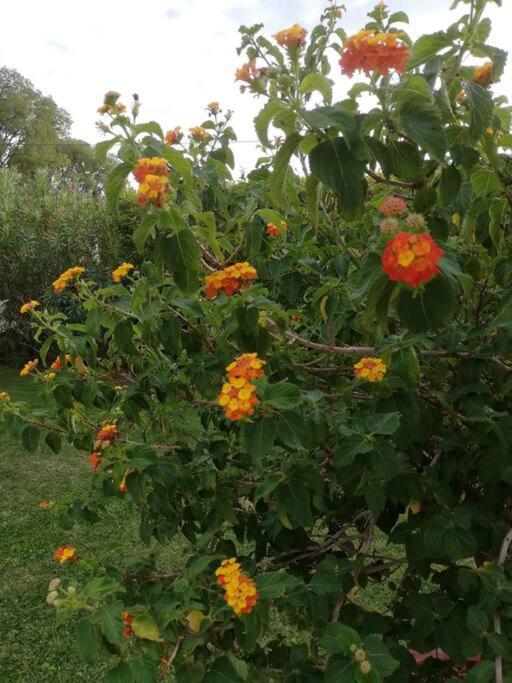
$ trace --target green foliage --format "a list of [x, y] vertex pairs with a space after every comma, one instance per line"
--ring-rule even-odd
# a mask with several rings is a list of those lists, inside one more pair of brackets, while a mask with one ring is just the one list
[[[150, 559], [82, 555], [78, 567], [91, 575], [71, 597], [61, 592], [56, 606], [59, 617], [76, 620], [80, 654], [88, 662], [104, 651], [119, 656], [104, 680], [151, 680], [169, 674], [182, 681], [444, 681], [474, 655], [483, 658], [471, 677], [487, 681], [493, 658], [501, 657], [510, 674], [512, 570], [499, 554], [509, 528], [511, 384], [510, 345], [511, 163], [490, 123], [509, 134], [510, 112], [487, 85], [476, 84], [467, 58], [488, 55], [485, 2], [477, 1], [469, 14], [446, 31], [417, 40], [404, 76], [374, 74], [342, 103], [311, 108], [312, 97], [331, 98], [325, 50], [345, 35], [336, 26], [337, 8], [326, 9], [306, 51], [292, 46], [282, 51], [260, 34], [261, 26], [242, 27], [242, 52], [267, 64], [249, 88], [269, 101], [254, 123], [268, 154], [245, 180], [233, 182], [230, 116], [212, 112], [202, 128], [211, 132], [170, 148], [156, 123], [137, 124], [138, 104], [129, 116], [114, 112], [103, 129], [112, 135], [119, 160], [107, 183], [107, 201], [114, 207], [138, 158], [158, 156], [167, 160], [171, 196], [145, 205], [134, 238], [143, 260], [118, 283], [97, 283], [86, 274], [73, 280], [71, 295], [86, 316], [83, 323], [40, 309], [32, 314], [43, 362], [59, 353], [63, 366], [53, 379], [32, 370], [45, 387], [48, 407], [35, 413], [18, 401], [2, 398], [3, 428], [34, 452], [44, 432], [63, 434], [78, 449], [101, 455], [92, 483], [95, 499], [118, 498], [139, 511], [141, 540], [166, 545], [179, 539], [184, 545], [182, 570], [161, 573]], [[225, 601], [215, 571], [222, 560], [236, 556], [259, 594], [242, 614]], [[247, 259], [257, 269], [257, 280], [239, 287], [230, 270], [220, 276], [225, 292], [204, 294], [200, 278]], [[266, 361], [251, 367], [250, 387], [229, 372], [233, 358], [251, 351]], [[371, 582], [390, 593], [384, 611], [358, 600], [358, 592]], [[370, 29], [386, 30], [408, 18], [377, 6], [370, 14]], [[418, 669], [411, 655], [442, 649], [449, 660], [430, 658]], [[376, 106], [369, 112], [359, 110], [358, 93], [373, 93]], [[427, 236], [411, 241], [395, 232], [427, 234], [443, 249], [438, 255]], [[286, 133], [282, 143], [269, 143], [270, 124]], [[279, 625], [286, 621], [298, 637], [290, 639]], [[376, 544], [383, 534], [397, 552]], [[278, 236], [267, 232], [268, 222], [279, 228]], [[120, 431], [105, 436], [108, 423]]]

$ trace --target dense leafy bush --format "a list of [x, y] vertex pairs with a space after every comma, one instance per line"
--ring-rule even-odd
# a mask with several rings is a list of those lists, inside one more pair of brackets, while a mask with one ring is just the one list
[[[98, 147], [101, 154], [117, 145], [119, 161], [107, 184], [107, 200], [113, 208], [126, 177], [133, 171], [142, 218], [133, 236], [139, 250], [152, 250], [142, 264], [121, 263], [108, 286], [97, 287], [78, 266], [61, 274], [55, 289], [70, 292], [86, 313], [84, 324], [73, 324], [34, 301], [24, 308], [45, 340], [38, 357], [22, 370], [44, 384], [50, 408], [32, 415], [25, 406], [2, 395], [3, 427], [32, 451], [42, 439], [56, 451], [66, 439], [90, 459], [94, 492], [88, 500], [54, 506], [66, 522], [106, 519], [106, 496], [123, 497], [140, 511], [140, 537], [164, 544], [181, 539], [184, 550], [175, 567], [155, 567], [153, 559], [89, 557], [67, 544], [54, 551], [57, 563], [76, 562], [76, 574], [52, 581], [48, 598], [61, 618], [76, 619], [78, 648], [85, 661], [104, 653], [115, 658], [105, 681], [151, 681], [169, 674], [179, 681], [320, 681], [345, 683], [457, 680], [464, 676], [471, 682], [510, 679], [512, 620], [512, 564], [507, 559], [510, 531], [511, 366], [511, 217], [510, 110], [491, 92], [503, 69], [505, 53], [486, 44], [491, 24], [483, 15], [486, 0], [463, 3], [466, 13], [445, 31], [422, 37], [413, 45], [396, 25], [408, 22], [405, 13], [389, 14], [383, 2], [373, 10], [365, 30], [348, 39], [337, 25], [342, 12], [332, 4], [310, 36], [297, 24], [267, 40], [258, 26], [242, 28], [242, 47], [249, 61], [236, 72], [243, 86], [265, 102], [255, 126], [267, 156], [243, 184], [230, 180], [232, 132], [217, 103], [210, 103], [208, 121], [190, 131], [187, 144], [177, 128], [164, 135], [157, 123], [138, 124], [138, 100], [129, 117], [116, 92], [105, 95], [102, 128], [113, 136]], [[367, 69], [344, 101], [333, 104], [330, 62], [334, 47], [346, 76]], [[387, 586], [390, 598], [384, 614], [362, 604], [357, 593], [371, 581]], [[285, 134], [277, 150], [267, 137], [271, 122]], [[368, 96], [365, 114], [357, 106], [362, 94]]]
[[31, 346], [33, 351], [32, 334], [20, 317], [19, 307], [29, 298], [43, 299], [52, 310], [74, 308], [69, 296], [58, 299], [51, 295], [51, 281], [56, 278], [63, 268], [76, 263], [84, 263], [96, 277], [109, 273], [120, 257], [132, 256], [131, 234], [136, 217], [132, 197], [123, 199], [122, 211], [116, 216], [106, 209], [104, 198], [91, 192], [85, 192], [81, 181], [82, 175], [68, 176], [63, 183], [58, 172], [36, 171], [31, 179], [23, 178], [15, 169], [0, 169], [0, 299], [8, 301], [3, 315], [13, 324], [6, 333], [2, 333], [2, 357], [18, 355], [20, 347]]

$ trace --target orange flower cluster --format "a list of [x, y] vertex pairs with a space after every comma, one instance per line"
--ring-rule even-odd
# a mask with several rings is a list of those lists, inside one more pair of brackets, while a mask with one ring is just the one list
[[190, 136], [195, 140], [207, 140], [210, 136], [207, 130], [200, 126], [197, 126], [189, 128]]
[[[253, 59], [246, 63], [236, 70], [235, 77], [235, 81], [241, 81], [251, 85], [257, 81], [261, 77], [262, 73], [260, 69], [256, 65], [256, 61], [257, 60]], [[240, 89], [242, 93], [245, 92], [245, 86], [241, 86]]]
[[97, 437], [94, 443], [94, 448], [108, 448], [112, 442], [119, 438], [119, 432], [115, 423], [104, 423], [102, 427], [98, 432]]
[[98, 112], [102, 115], [108, 113], [113, 114], [111, 115], [122, 113], [126, 111], [126, 106], [121, 103], [116, 102], [120, 96], [120, 94], [114, 91], [110, 91], [105, 94], [103, 104], [98, 108]]
[[28, 361], [24, 366], [20, 372], [19, 374], [21, 377], [28, 376], [37, 366], [39, 362], [38, 359], [33, 359], [35, 360]]
[[423, 233], [417, 233], [401, 232], [392, 240], [387, 243], [382, 256], [382, 268], [391, 280], [403, 282], [415, 288], [421, 284], [429, 281], [440, 272], [437, 263], [445, 251], [437, 245], [429, 234]]
[[173, 190], [168, 182], [169, 171], [166, 158], [153, 157], [151, 158], [143, 158], [138, 160], [133, 171], [134, 176], [139, 183], [139, 187], [136, 200], [137, 204], [142, 207], [150, 203], [154, 203], [158, 207], [162, 206], [166, 199], [168, 192]]
[[218, 403], [223, 409], [227, 418], [232, 421], [238, 421], [243, 419], [248, 415], [253, 415], [255, 407], [259, 402], [253, 380], [264, 376], [263, 366], [267, 363], [259, 358], [256, 353], [247, 353], [238, 357], [226, 368], [227, 374], [227, 381], [224, 385], [218, 398]]
[[100, 452], [93, 451], [90, 455], [85, 458], [90, 464], [94, 474], [97, 474], [101, 465], [102, 460], [102, 456]]
[[381, 75], [387, 76], [392, 69], [403, 75], [410, 52], [406, 43], [400, 38], [400, 34], [389, 34], [367, 30], [361, 30], [346, 40], [339, 63], [343, 73], [351, 77], [357, 69], [363, 71], [368, 75], [374, 70], [378, 70]]
[[213, 102], [208, 103], [207, 108], [208, 112], [213, 115], [217, 114], [220, 110], [220, 106], [219, 102], [215, 101], [211, 101]]
[[297, 23], [290, 28], [279, 31], [274, 37], [280, 46], [284, 47], [299, 48], [303, 48], [306, 43], [306, 37], [307, 31]]
[[77, 561], [78, 557], [77, 550], [73, 547], [65, 545], [66, 546], [61, 546], [56, 549], [53, 555], [53, 559], [58, 562], [62, 564], [68, 562], [73, 562]]
[[389, 196], [384, 199], [380, 204], [378, 208], [380, 212], [386, 216], [401, 216], [406, 212], [407, 208], [407, 204], [402, 198], [393, 196]]
[[357, 378], [372, 382], [378, 382], [383, 379], [387, 371], [387, 367], [380, 358], [364, 357], [359, 362], [354, 365], [354, 373]]
[[[62, 370], [61, 356], [58, 356], [55, 360], [51, 365], [51, 369], [56, 370]], [[67, 366], [71, 362], [71, 358], [69, 354], [65, 354], [65, 365]]]
[[271, 237], [276, 237], [283, 232], [286, 232], [288, 229], [287, 223], [282, 219], [279, 227], [272, 223], [268, 223], [266, 227], [267, 234]]
[[180, 142], [183, 137], [183, 133], [181, 132], [181, 128], [182, 127], [178, 126], [173, 129], [168, 131], [165, 136], [165, 141], [167, 145], [171, 146]]
[[133, 615], [132, 615], [125, 611], [121, 615], [123, 623], [123, 635], [128, 638], [134, 635], [134, 633], [131, 627], [131, 623], [132, 623], [134, 619]]
[[477, 84], [481, 85], [482, 87], [486, 87], [490, 85], [493, 81], [493, 66], [494, 66], [492, 61], [487, 61], [482, 66], [476, 67], [472, 81]]
[[0, 393], [0, 400], [8, 400], [10, 397], [9, 393], [4, 391], [3, 391], [1, 392]]
[[38, 504], [39, 509], [43, 510], [47, 510], [52, 508], [54, 505], [53, 501], [41, 500]]
[[72, 267], [67, 270], [58, 277], [52, 284], [56, 293], [61, 293], [67, 286], [72, 279], [82, 274], [86, 269], [82, 267]]
[[112, 275], [114, 282], [119, 283], [123, 277], [125, 277], [129, 272], [134, 269], [134, 265], [130, 263], [125, 262], [117, 267], [112, 273]]
[[211, 300], [223, 292], [228, 296], [232, 296], [235, 292], [239, 291], [253, 283], [257, 276], [256, 270], [246, 261], [241, 263], [237, 263], [222, 270], [213, 273], [205, 277], [204, 281], [206, 290], [206, 297]]
[[118, 490], [120, 493], [124, 493], [127, 491], [126, 478], [128, 473], [126, 470], [121, 481], [118, 486]]
[[31, 300], [21, 306], [20, 311], [21, 314], [24, 314], [33, 310], [38, 306], [39, 306], [39, 302], [36, 300]]
[[222, 587], [225, 592], [224, 599], [237, 615], [246, 614], [251, 612], [259, 597], [254, 581], [249, 577], [240, 569], [240, 565], [234, 557], [229, 559], [224, 560], [216, 571], [217, 583]]

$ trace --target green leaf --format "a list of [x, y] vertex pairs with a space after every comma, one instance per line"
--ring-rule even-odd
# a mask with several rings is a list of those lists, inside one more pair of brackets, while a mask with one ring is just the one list
[[468, 608], [466, 620], [469, 630], [474, 633], [481, 636], [485, 634], [489, 627], [489, 619], [486, 613], [481, 609], [474, 605], [472, 605]]
[[135, 683], [154, 683], [157, 677], [158, 665], [159, 663], [157, 658], [153, 657], [149, 654], [142, 654], [133, 660], [130, 665], [134, 680]]
[[91, 623], [90, 619], [85, 618], [75, 626], [75, 635], [80, 659], [85, 663], [90, 664], [94, 663], [98, 655], [101, 643], [101, 635], [99, 627], [95, 624]]
[[[392, 141], [387, 145], [387, 149], [391, 162], [391, 170], [387, 172], [394, 175], [401, 180], [408, 182], [416, 182], [422, 179], [424, 174], [422, 166], [422, 156], [416, 147], [409, 143], [404, 141]], [[435, 191], [433, 191], [435, 201], [436, 195]]]
[[243, 425], [243, 431], [248, 451], [255, 462], [258, 462], [271, 451], [275, 441], [276, 435], [276, 427], [274, 421], [269, 417], [263, 417], [252, 422], [248, 422]]
[[125, 662], [120, 662], [116, 667], [108, 671], [102, 680], [103, 680], [103, 683], [133, 683], [134, 680], [132, 675], [132, 671], [129, 665]]
[[117, 135], [116, 137], [103, 141], [96, 143], [95, 148], [95, 155], [98, 160], [103, 162], [106, 160], [108, 152], [113, 146], [119, 142], [119, 138]]
[[295, 577], [290, 575], [285, 572], [276, 571], [258, 574], [255, 579], [255, 584], [262, 600], [273, 600], [277, 598], [283, 597], [285, 593], [301, 585], [301, 581]]
[[412, 292], [408, 289], [401, 289], [396, 302], [397, 312], [401, 323], [412, 332], [422, 332], [440, 328], [451, 315], [455, 307], [455, 297], [454, 286], [448, 278], [438, 274], [427, 284], [423, 292]]
[[142, 614], [135, 617], [132, 622], [131, 627], [135, 635], [139, 638], [152, 641], [158, 641], [160, 638], [159, 629], [154, 619], [148, 614]]
[[320, 185], [319, 180], [312, 175], [310, 175], [306, 178], [305, 185], [305, 201], [307, 213], [314, 227], [318, 227], [319, 213], [319, 207]]
[[327, 77], [320, 73], [316, 72], [310, 72], [303, 79], [299, 87], [299, 92], [302, 94], [306, 94], [315, 91], [321, 92], [325, 103], [330, 104], [332, 99], [332, 82]]
[[457, 168], [453, 166], [449, 166], [442, 169], [439, 185], [439, 194], [443, 206], [450, 206], [454, 204], [460, 191], [461, 183], [461, 175]]
[[63, 408], [71, 408], [73, 405], [73, 398], [72, 394], [71, 389], [67, 384], [59, 384], [54, 388], [53, 392], [53, 396], [57, 404]]
[[400, 426], [400, 418], [398, 413], [386, 413], [382, 414], [375, 414], [369, 417], [366, 422], [367, 431], [372, 434], [387, 435], [393, 434]]
[[404, 12], [403, 11], [399, 11], [391, 14], [388, 20], [389, 25], [390, 24], [395, 23], [409, 23], [409, 19], [408, 15]]
[[322, 143], [313, 149], [309, 156], [311, 171], [319, 180], [337, 193], [340, 201], [340, 211], [345, 218], [352, 218], [357, 216], [361, 211], [366, 192], [366, 186], [364, 178], [365, 161], [355, 158], [350, 152], [344, 139], [336, 138]]
[[187, 229], [177, 231], [176, 235], [164, 237], [160, 243], [164, 261], [169, 269], [172, 273], [177, 285], [184, 294], [190, 294], [194, 292], [198, 285], [198, 274], [200, 269], [199, 250], [196, 238], [191, 231]]
[[493, 108], [493, 101], [491, 93], [480, 85], [469, 81], [464, 84], [467, 101], [470, 109], [470, 123], [469, 130], [471, 142], [475, 142], [484, 134], [491, 123]]
[[393, 355], [391, 362], [391, 366], [393, 373], [397, 375], [409, 384], [417, 388], [420, 385], [421, 371], [419, 360], [414, 348], [410, 347], [399, 348]]
[[125, 187], [127, 177], [133, 169], [133, 165], [131, 163], [123, 162], [115, 167], [111, 172], [108, 178], [105, 189], [106, 200], [107, 208], [114, 213], [117, 213], [119, 197], [123, 188]]
[[164, 136], [161, 128], [159, 124], [155, 121], [150, 121], [142, 123], [135, 124], [133, 128], [134, 134], [137, 135], [141, 133], [147, 133], [153, 135], [155, 135], [162, 140]]
[[134, 345], [133, 340], [134, 332], [131, 320], [126, 320], [126, 319], [119, 322], [114, 329], [113, 338], [119, 350], [129, 356], [133, 356], [138, 352]]
[[41, 435], [41, 430], [33, 425], [29, 425], [25, 427], [21, 433], [21, 441], [22, 445], [27, 451], [31, 452], [35, 452], [38, 448], [39, 442]]
[[490, 169], [483, 167], [478, 167], [472, 174], [470, 180], [476, 194], [478, 195], [489, 194], [495, 192], [500, 192], [502, 188], [500, 181], [495, 172]]
[[494, 662], [488, 661], [481, 661], [474, 666], [465, 676], [465, 683], [490, 683], [494, 677], [495, 667]]
[[239, 674], [227, 656], [222, 656], [214, 662], [212, 667], [209, 670], [205, 678], [206, 683], [238, 683], [247, 679]]
[[120, 616], [123, 609], [123, 604], [117, 601], [113, 603], [107, 604], [98, 611], [95, 615], [102, 630], [103, 634], [108, 641], [114, 644], [121, 644], [123, 641], [123, 636], [122, 632], [123, 626], [121, 616]]
[[445, 48], [453, 46], [453, 39], [444, 32], [440, 31], [435, 33], [421, 36], [413, 45], [412, 54], [408, 61], [408, 68], [413, 69], [435, 56], [439, 52]]
[[55, 431], [49, 431], [45, 438], [45, 442], [55, 454], [60, 453], [62, 446], [62, 439], [60, 433]]
[[355, 676], [354, 678], [355, 667], [353, 661], [348, 660], [343, 657], [337, 656], [329, 658], [323, 679], [324, 683], [355, 683]]
[[110, 595], [121, 592], [125, 592], [126, 589], [116, 580], [106, 576], [101, 576], [93, 579], [86, 584], [84, 588], [84, 595], [88, 598], [96, 600], [101, 600]]
[[361, 640], [357, 632], [350, 627], [337, 623], [331, 623], [324, 630], [320, 640], [321, 644], [329, 654], [341, 654], [350, 655], [352, 645], [361, 646]]
[[302, 415], [297, 412], [283, 412], [279, 417], [277, 424], [277, 437], [288, 447], [292, 449], [304, 449], [307, 438], [307, 426]]
[[364, 142], [361, 131], [361, 116], [350, 111], [338, 104], [333, 106], [318, 107], [310, 111], [306, 110], [302, 110], [302, 114], [305, 121], [314, 128], [321, 129], [329, 129], [333, 128], [341, 132], [348, 148], [352, 155], [361, 160], [366, 160], [368, 156], [368, 151]]
[[278, 207], [286, 209], [289, 204], [285, 191], [286, 182], [291, 158], [297, 149], [303, 137], [297, 133], [291, 133], [280, 148], [275, 157], [273, 170], [269, 179], [270, 192], [273, 200]]
[[381, 637], [376, 635], [370, 635], [365, 638], [363, 645], [363, 649], [368, 653], [368, 658], [373, 668], [377, 670], [380, 675], [384, 678], [391, 676], [399, 666], [399, 661], [392, 657], [387, 646], [383, 642]]
[[175, 355], [180, 355], [182, 348], [181, 334], [182, 328], [181, 320], [176, 316], [172, 318], [162, 320], [160, 328], [160, 335], [165, 351], [170, 354]]
[[134, 231], [132, 237], [133, 241], [138, 252], [142, 254], [145, 243], [149, 236], [154, 233], [156, 224], [158, 223], [158, 214], [147, 212], [143, 216], [139, 226]]
[[284, 381], [273, 384], [267, 384], [262, 393], [262, 401], [267, 405], [269, 405], [279, 410], [289, 410], [296, 407], [302, 403], [302, 398], [299, 387]]
[[268, 129], [272, 121], [276, 115], [285, 111], [286, 111], [286, 107], [282, 104], [274, 100], [269, 100], [254, 119], [255, 130], [259, 140], [264, 147], [271, 147], [271, 143], [268, 138]]
[[169, 146], [166, 145], [162, 147], [160, 152], [161, 156], [168, 160], [173, 170], [174, 170], [190, 185], [193, 181], [193, 174], [191, 162], [184, 157], [183, 153]]
[[422, 147], [435, 159], [443, 161], [446, 146], [440, 113], [428, 84], [421, 76], [414, 75], [408, 77], [398, 86], [394, 96], [394, 100], [397, 106], [400, 128], [415, 142]]

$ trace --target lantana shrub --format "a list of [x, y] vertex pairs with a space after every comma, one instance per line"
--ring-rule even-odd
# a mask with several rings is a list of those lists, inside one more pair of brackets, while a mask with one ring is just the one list
[[[105, 681], [324, 681], [331, 683], [508, 680], [512, 655], [512, 565], [507, 553], [511, 538], [512, 283], [510, 109], [492, 90], [502, 73], [506, 54], [486, 43], [490, 29], [485, 0], [453, 3], [464, 14], [449, 27], [410, 43], [406, 15], [378, 4], [359, 33], [348, 38], [343, 31], [343, 8], [331, 4], [311, 32], [296, 24], [267, 39], [260, 25], [241, 28], [243, 59], [235, 74], [246, 97], [255, 96], [262, 107], [254, 123], [265, 155], [247, 178], [233, 182], [230, 116], [217, 101], [207, 105], [207, 121], [188, 130], [139, 122], [139, 98], [128, 109], [114, 92], [107, 93], [99, 114], [107, 139], [97, 149], [117, 151], [119, 161], [107, 184], [107, 202], [113, 208], [128, 175], [135, 179], [141, 220], [132, 237], [141, 253], [154, 255], [137, 266], [125, 262], [113, 271], [111, 283], [99, 289], [79, 266], [68, 270], [54, 282], [56, 292], [68, 292], [83, 308], [86, 322], [74, 325], [29, 299], [20, 314], [32, 320], [41, 352], [20, 371], [42, 385], [48, 408], [35, 412], [1, 392], [2, 427], [33, 451], [42, 439], [55, 452], [67, 441], [90, 466], [90, 495], [71, 505], [54, 501], [37, 514], [60, 514], [64, 522], [60, 548], [47, 549], [57, 562], [46, 600], [59, 618], [75, 621], [79, 653], [85, 661], [111, 657]], [[139, 512], [142, 541], [180, 549], [170, 566], [155, 565], [153, 552], [134, 558], [110, 554], [94, 557], [71, 545], [67, 529], [76, 521], [108, 524], [108, 496]], [[333, 84], [349, 85], [347, 99], [333, 103]], [[269, 139], [270, 124], [280, 130], [279, 140]]]

